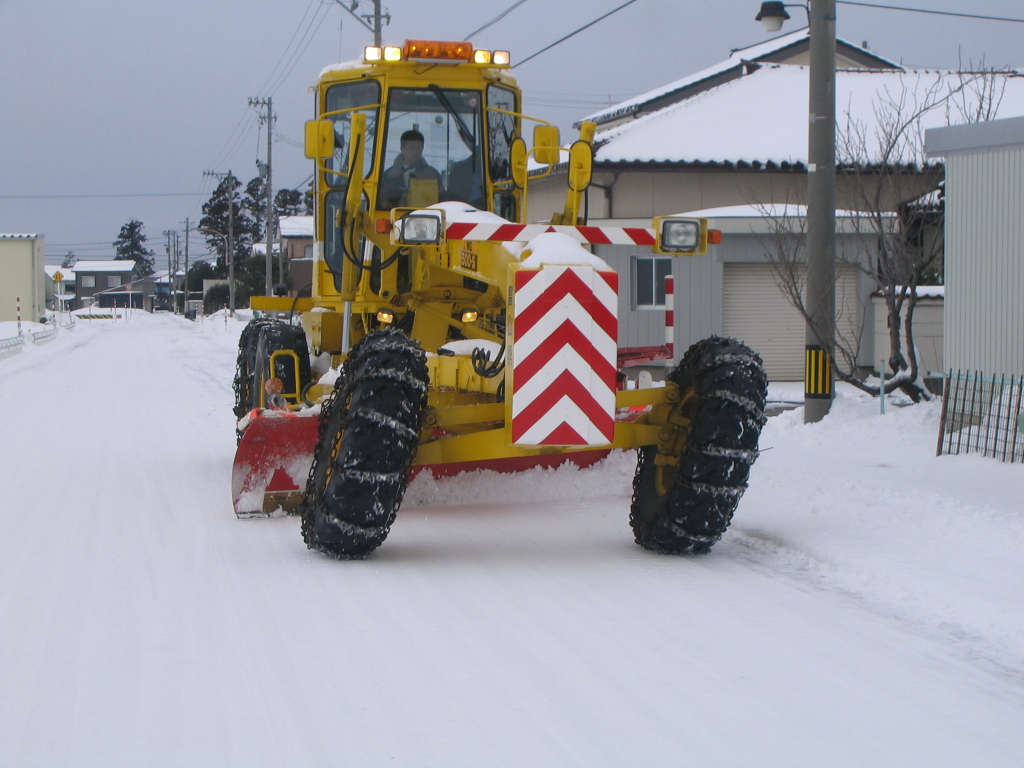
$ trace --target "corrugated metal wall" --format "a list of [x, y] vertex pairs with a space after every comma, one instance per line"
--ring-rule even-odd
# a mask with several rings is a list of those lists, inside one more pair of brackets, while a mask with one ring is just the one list
[[[673, 257], [673, 273], [675, 280], [675, 324], [674, 328], [676, 359], [692, 344], [715, 333], [721, 333], [722, 321], [722, 267], [710, 252], [700, 257]], [[664, 343], [665, 314], [662, 309], [632, 309], [631, 259], [636, 256], [651, 258], [650, 249], [624, 246], [595, 246], [595, 253], [619, 273], [619, 347], [655, 346]]]
[[1024, 376], [1024, 149], [1014, 149], [951, 155], [946, 160], [946, 237], [945, 278], [946, 285], [944, 363], [946, 368]]

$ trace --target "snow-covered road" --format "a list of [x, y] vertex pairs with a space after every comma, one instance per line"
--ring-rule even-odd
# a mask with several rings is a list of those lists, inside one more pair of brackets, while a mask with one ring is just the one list
[[240, 322], [138, 314], [126, 322], [95, 321], [0, 363], [0, 472], [0, 766], [1020, 766], [1024, 758], [1024, 468], [971, 457], [934, 457], [936, 407], [928, 404], [877, 417], [874, 404], [841, 398], [825, 423], [805, 428], [797, 411], [772, 418], [735, 525], [709, 556], [694, 558], [659, 557], [635, 547], [627, 522], [633, 457], [616, 456], [594, 469], [415, 480], [386, 544], [366, 562], [336, 562], [305, 549], [295, 518], [238, 521], [231, 511], [229, 480], [234, 444], [230, 383]]

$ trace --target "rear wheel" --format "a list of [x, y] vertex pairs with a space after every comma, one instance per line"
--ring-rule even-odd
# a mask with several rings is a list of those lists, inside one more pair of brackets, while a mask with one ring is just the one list
[[[260, 404], [260, 390], [269, 379], [276, 378], [282, 382], [283, 391], [293, 404], [299, 404], [304, 386], [311, 380], [311, 368], [307, 341], [303, 329], [280, 321], [271, 321], [260, 329], [255, 351], [255, 369], [254, 384], [252, 388], [253, 408]], [[289, 355], [279, 355], [271, 366], [271, 356], [277, 351], [289, 351], [295, 353], [295, 359]], [[264, 397], [264, 403], [270, 398]]]
[[256, 369], [256, 352], [262, 329], [272, 322], [264, 319], [256, 319], [249, 322], [242, 331], [239, 340], [239, 347], [236, 362], [236, 371], [233, 383], [235, 398], [234, 415], [240, 419], [254, 407], [254, 376]]
[[353, 349], [342, 370], [331, 398], [324, 403], [318, 441], [302, 507], [302, 533], [307, 546], [339, 559], [363, 558], [383, 543], [394, 520], [408, 481], [408, 471], [415, 453], [427, 397], [428, 374], [424, 354], [417, 343], [395, 329], [370, 332]]
[[674, 444], [681, 447], [678, 456], [659, 456], [658, 445], [640, 448], [630, 519], [637, 543], [648, 549], [667, 554], [706, 553], [721, 538], [746, 487], [749, 470], [757, 456], [758, 437], [765, 422], [764, 409], [768, 385], [760, 358], [746, 346], [732, 339], [712, 337], [691, 346], [669, 379], [678, 386], [681, 398], [674, 411], [683, 433]]

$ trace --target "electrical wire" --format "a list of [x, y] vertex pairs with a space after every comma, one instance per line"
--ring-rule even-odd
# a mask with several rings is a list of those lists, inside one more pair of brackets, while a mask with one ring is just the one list
[[297, 48], [288, 62], [285, 69], [269, 87], [268, 95], [273, 95], [284, 83], [297, 65], [327, 17], [329, 9], [333, 6], [330, 0], [322, 0], [321, 4], [308, 24], [299, 44], [302, 48]]
[[637, 1], [635, 0], [628, 0], [625, 3], [586, 24], [542, 49], [534, 53], [515, 64], [512, 68], [518, 67], [576, 35]]
[[837, 4], [849, 5], [879, 9], [929, 14], [973, 19], [999, 21], [1018, 23], [1024, 23], [1024, 19], [981, 15], [964, 13], [917, 8], [885, 5], [862, 2], [856, 2], [852, 0], [836, 0]]
[[50, 194], [28, 195], [0, 195], [0, 199], [68, 199], [91, 198], [123, 198], [146, 197], [188, 197], [202, 195], [202, 190], [192, 192], [152, 193], [99, 193], [77, 194]]
[[463, 40], [469, 40], [474, 36], [498, 22], [514, 10], [526, 2], [528, 0], [518, 0], [511, 5], [511, 6], [494, 18], [482, 26], [467, 35], [463, 36]]
[[265, 92], [267, 87], [277, 74], [278, 70], [288, 53], [305, 20], [307, 15], [317, 2], [317, 0], [310, 0], [309, 4], [303, 14], [297, 26], [280, 57], [261, 87], [257, 90], [257, 94]]

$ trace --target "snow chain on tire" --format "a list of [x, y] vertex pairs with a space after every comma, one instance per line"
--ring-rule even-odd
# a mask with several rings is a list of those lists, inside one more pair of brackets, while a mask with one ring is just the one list
[[329, 399], [323, 404], [317, 444], [301, 509], [303, 537], [308, 547], [342, 560], [364, 558], [384, 541], [395, 518], [408, 481], [408, 471], [415, 454], [427, 400], [428, 376], [425, 356], [417, 343], [393, 328], [368, 334], [352, 349]]
[[759, 356], [740, 342], [713, 336], [690, 347], [669, 379], [679, 387], [678, 416], [688, 419], [681, 451], [674, 465], [656, 462], [659, 452], [658, 445], [639, 448], [630, 520], [638, 545], [665, 554], [706, 553], [721, 538], [746, 487], [749, 470], [757, 456], [758, 437], [766, 421], [764, 413], [768, 383]]
[[239, 340], [239, 347], [236, 362], [236, 371], [233, 383], [235, 398], [234, 414], [239, 420], [252, 409], [253, 397], [254, 379], [256, 368], [256, 350], [262, 328], [266, 327], [271, 321], [264, 319], [254, 319], [249, 322], [242, 331]]

